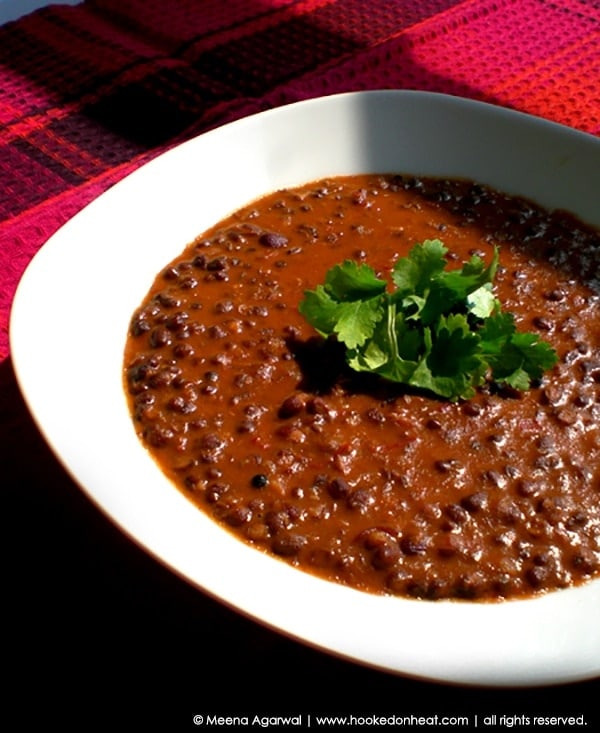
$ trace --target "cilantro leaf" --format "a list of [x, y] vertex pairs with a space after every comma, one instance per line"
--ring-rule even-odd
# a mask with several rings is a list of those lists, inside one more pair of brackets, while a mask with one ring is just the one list
[[347, 362], [355, 370], [375, 373], [389, 380], [408, 384], [417, 364], [417, 360], [422, 349], [422, 335], [416, 330], [407, 326], [402, 314], [397, 314], [393, 303], [387, 310], [386, 318], [378, 322], [371, 338], [360, 348], [347, 352]]
[[492, 285], [489, 282], [484, 284], [466, 297], [466, 306], [468, 311], [476, 317], [480, 319], [485, 319], [489, 317], [500, 304], [495, 297], [493, 293]]
[[435, 334], [427, 358], [428, 363], [433, 373], [443, 376], [451, 376], [462, 373], [469, 374], [481, 371], [482, 364], [481, 351], [481, 340], [478, 334], [471, 331], [466, 317], [461, 314], [451, 314], [447, 316], [442, 316], [436, 325]]
[[372, 298], [365, 301], [355, 301], [338, 305], [336, 312], [337, 320], [333, 329], [339, 340], [346, 344], [349, 349], [361, 345], [372, 336], [376, 325], [383, 318], [384, 310], [380, 298]]
[[299, 309], [301, 313], [321, 335], [328, 336], [333, 333], [338, 319], [338, 303], [330, 296], [322, 285], [318, 285], [315, 290], [306, 292], [303, 300], [300, 305]]
[[351, 260], [347, 260], [341, 265], [336, 265], [327, 272], [325, 282], [325, 288], [328, 294], [335, 300], [339, 302], [354, 301], [375, 296], [384, 292], [387, 287], [386, 282], [378, 278], [372, 268], [366, 264], [359, 265]]
[[428, 391], [448, 400], [468, 399], [487, 378], [520, 390], [527, 389], [557, 362], [557, 355], [550, 345], [535, 335], [517, 331], [514, 315], [504, 312], [493, 291], [493, 280], [500, 260], [497, 247], [488, 265], [476, 254], [459, 269], [446, 270], [447, 247], [438, 239], [414, 245], [408, 255], [396, 261], [391, 271], [392, 289], [367, 265], [347, 260], [327, 271], [324, 284], [305, 292], [299, 307], [300, 312], [322, 336], [335, 338], [346, 347], [346, 362], [355, 371], [371, 372], [385, 379]]
[[488, 355], [488, 359], [492, 372], [494, 380], [499, 383], [504, 383], [520, 390], [529, 388], [531, 381], [541, 378], [545, 370], [551, 368], [556, 362], [556, 356], [549, 344], [539, 339], [536, 334], [522, 333], [515, 330], [502, 344], [500, 349], [497, 353]]
[[496, 249], [491, 263], [487, 269], [482, 259], [475, 254], [460, 270], [446, 271], [442, 272], [431, 281], [428, 296], [421, 313], [421, 320], [427, 324], [435, 322], [442, 314], [447, 313], [460, 304], [464, 305], [467, 298], [482, 287], [492, 282], [498, 263], [498, 252]]
[[335, 335], [350, 349], [362, 344], [372, 336], [376, 323], [383, 317], [385, 308], [380, 296], [386, 289], [386, 282], [377, 278], [373, 269], [366, 265], [359, 265], [353, 261], [347, 259], [343, 264], [334, 266], [327, 272], [324, 285], [318, 285], [314, 291], [307, 291], [300, 305], [300, 312], [323, 336]]
[[414, 295], [423, 296], [427, 291], [434, 277], [443, 272], [446, 265], [445, 257], [447, 249], [440, 240], [426, 240], [421, 244], [416, 245], [409, 251], [408, 256], [397, 260], [392, 271], [392, 280], [396, 287], [398, 299]]
[[427, 347], [424, 356], [409, 383], [417, 387], [424, 388], [452, 400], [468, 397], [474, 394], [473, 387], [479, 384], [486, 370], [486, 365], [481, 356], [480, 349], [480, 337], [471, 331], [466, 317], [461, 314], [452, 315], [440, 318], [434, 332], [429, 329], [425, 330]]

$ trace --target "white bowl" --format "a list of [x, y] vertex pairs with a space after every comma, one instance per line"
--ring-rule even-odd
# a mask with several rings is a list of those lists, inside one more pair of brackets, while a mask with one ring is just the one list
[[229, 213], [266, 192], [328, 176], [364, 172], [398, 172], [474, 179], [509, 193], [535, 199], [543, 206], [564, 208], [600, 228], [600, 140], [575, 130], [502, 108], [446, 95], [408, 91], [374, 91], [337, 95], [293, 104], [234, 122], [171, 149], [114, 186], [66, 224], [36, 255], [19, 284], [11, 314], [11, 350], [18, 381], [36, 422], [55, 453], [86, 494], [126, 533], [158, 560], [202, 590], [258, 622], [322, 650], [379, 669], [424, 679], [487, 686], [549, 685], [600, 676], [600, 581], [528, 600], [499, 603], [433, 602], [371, 595], [312, 577], [243, 544], [192, 505], [161, 473], [136, 436], [126, 402], [122, 380], [123, 349], [130, 317], [145, 295], [156, 273], [197, 235]]

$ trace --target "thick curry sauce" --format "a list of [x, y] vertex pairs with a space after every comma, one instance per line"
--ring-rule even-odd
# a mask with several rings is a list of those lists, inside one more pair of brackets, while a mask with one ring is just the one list
[[[530, 202], [469, 182], [385, 175], [366, 175], [329, 179], [274, 193], [238, 211], [202, 235], [161, 271], [132, 319], [124, 360], [125, 382], [136, 432], [166, 475], [191, 501], [241, 540], [306, 572], [368, 592], [433, 599], [456, 598], [482, 601], [525, 597], [586, 582], [600, 573], [600, 233], [564, 212], [549, 212]], [[559, 362], [526, 392], [484, 386], [472, 399], [455, 403], [350, 371], [336, 342], [322, 339], [297, 311], [304, 292], [323, 282], [326, 270], [348, 258], [367, 263], [386, 279], [395, 260], [419, 241], [440, 238], [448, 249], [449, 267], [459, 266], [475, 252], [488, 261], [497, 245], [501, 256], [494, 290], [504, 309], [515, 314], [518, 328], [540, 334], [557, 351]]]

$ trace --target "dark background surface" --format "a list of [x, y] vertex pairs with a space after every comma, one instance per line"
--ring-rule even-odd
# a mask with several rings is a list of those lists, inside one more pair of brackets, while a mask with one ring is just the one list
[[[195, 713], [332, 713], [420, 715], [448, 714], [511, 715], [585, 715], [590, 731], [600, 720], [597, 710], [600, 682], [596, 680], [544, 688], [498, 689], [453, 686], [410, 679], [363, 667], [308, 647], [260, 626], [193, 588], [142, 551], [96, 509], [57, 463], [31, 420], [16, 431], [2, 430], [0, 445], [4, 491], [3, 666], [9, 682], [6, 703], [45, 725], [55, 722], [64, 730], [87, 730], [93, 720], [115, 730], [126, 723], [133, 730], [143, 730], [152, 722], [165, 730], [184, 730]], [[7, 417], [26, 409], [17, 389], [9, 359], [0, 366], [0, 408]], [[478, 639], [465, 639], [465, 645], [476, 644]]]

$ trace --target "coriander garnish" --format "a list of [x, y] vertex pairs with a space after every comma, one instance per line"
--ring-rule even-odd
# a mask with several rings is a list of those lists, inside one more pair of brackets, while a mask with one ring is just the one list
[[389, 380], [425, 390], [452, 401], [473, 397], [476, 388], [488, 380], [520, 390], [525, 390], [558, 360], [556, 352], [535, 334], [518, 332], [513, 314], [502, 311], [501, 304], [493, 293], [492, 285], [500, 257], [496, 247], [489, 267], [476, 254], [459, 269], [447, 270], [445, 256], [448, 250], [438, 239], [416, 244], [406, 256], [397, 260], [392, 270], [393, 290], [367, 265], [348, 260], [327, 270], [324, 284], [306, 292], [298, 310], [323, 337], [334, 337], [346, 347], [346, 361], [354, 371], [371, 372]]

